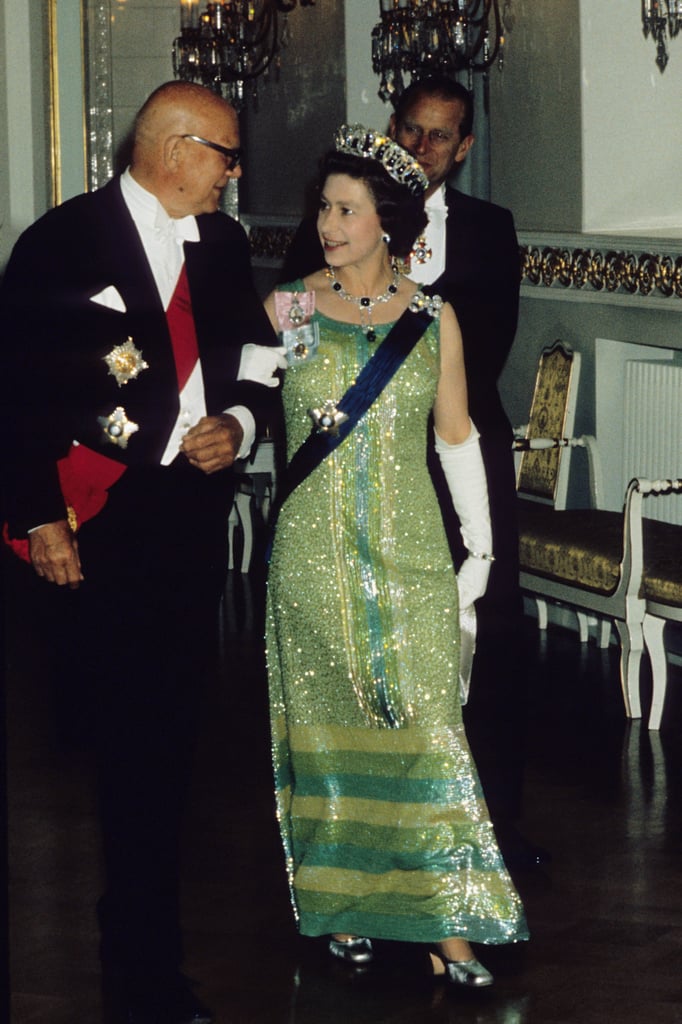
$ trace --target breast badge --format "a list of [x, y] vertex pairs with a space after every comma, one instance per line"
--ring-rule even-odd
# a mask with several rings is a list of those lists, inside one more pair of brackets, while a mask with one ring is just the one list
[[429, 262], [432, 257], [432, 250], [427, 244], [425, 236], [423, 235], [417, 239], [409, 256], [419, 265], [423, 265]]
[[289, 366], [308, 361], [314, 357], [319, 346], [319, 326], [317, 322], [310, 322], [315, 309], [315, 292], [291, 292], [277, 291], [274, 296], [276, 313], [281, 330], [280, 335], [282, 343], [286, 350], [286, 356]]
[[122, 449], [126, 449], [130, 436], [139, 430], [139, 425], [128, 419], [125, 411], [123, 407], [118, 407], [108, 416], [98, 417], [98, 422], [103, 429], [104, 436], [104, 440], [109, 443], [113, 444]]
[[338, 434], [339, 427], [350, 418], [345, 412], [338, 409], [332, 400], [327, 400], [319, 407], [308, 410], [308, 414], [311, 418], [313, 422], [315, 430], [319, 433], [328, 433], [334, 436]]
[[117, 345], [103, 358], [109, 369], [109, 374], [114, 376], [119, 387], [138, 377], [141, 372], [148, 368], [148, 364], [142, 357], [142, 353], [135, 345], [131, 336], [123, 344]]

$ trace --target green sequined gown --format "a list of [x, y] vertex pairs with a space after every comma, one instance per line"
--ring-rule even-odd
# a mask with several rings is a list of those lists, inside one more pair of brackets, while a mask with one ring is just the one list
[[[432, 942], [456, 935], [481, 943], [506, 943], [528, 938], [522, 905], [501, 860], [464, 733], [458, 689], [459, 632], [456, 582], [438, 506], [426, 465], [427, 421], [435, 396], [439, 364], [438, 324], [434, 322], [353, 432], [286, 500], [278, 520], [268, 580], [267, 647], [278, 815], [295, 911], [302, 934], [349, 933], [384, 939]], [[374, 350], [360, 329], [316, 314], [321, 340], [316, 356], [286, 370], [283, 388], [289, 458], [311, 431], [308, 409], [342, 396]], [[391, 325], [377, 327], [378, 345]]]

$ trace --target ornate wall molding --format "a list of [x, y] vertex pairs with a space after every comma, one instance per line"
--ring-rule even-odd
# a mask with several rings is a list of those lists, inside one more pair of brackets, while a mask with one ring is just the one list
[[532, 240], [523, 235], [520, 250], [522, 273], [522, 285], [544, 289], [567, 290], [666, 299], [682, 299], [682, 243], [648, 239], [638, 244], [636, 240], [601, 239], [597, 241], [588, 237], [575, 236], [570, 241], [551, 244], [542, 240]]
[[[682, 299], [682, 240], [663, 240], [658, 247], [651, 238], [639, 244], [637, 240], [575, 235], [546, 237], [520, 233], [520, 257], [522, 273], [522, 285], [530, 290], [564, 292], [598, 295], [678, 300]], [[249, 234], [252, 255], [255, 265], [276, 266], [281, 264], [295, 232], [295, 221], [282, 223], [273, 218], [247, 216], [243, 217]]]

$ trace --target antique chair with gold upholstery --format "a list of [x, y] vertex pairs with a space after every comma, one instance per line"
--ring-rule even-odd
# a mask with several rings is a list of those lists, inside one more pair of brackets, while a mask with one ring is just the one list
[[[633, 564], [630, 515], [596, 508], [565, 509], [569, 454], [577, 446], [587, 451], [592, 505], [599, 505], [600, 473], [595, 438], [569, 436], [574, 424], [576, 386], [581, 358], [558, 342], [541, 354], [529, 420], [524, 437], [515, 439], [515, 448], [522, 450], [517, 476], [520, 546], [520, 582], [523, 591], [538, 601], [538, 619], [541, 630], [547, 627], [546, 601], [557, 602], [574, 610], [579, 618], [581, 642], [588, 640], [588, 616], [597, 616], [605, 620], [598, 637], [599, 646], [608, 646], [611, 621], [615, 624], [621, 643], [620, 675], [626, 713], [630, 717], [640, 716], [639, 670], [643, 641], [644, 600], [638, 594], [641, 575], [641, 545], [639, 552], [640, 564]], [[629, 486], [624, 505], [641, 502], [641, 494]]]

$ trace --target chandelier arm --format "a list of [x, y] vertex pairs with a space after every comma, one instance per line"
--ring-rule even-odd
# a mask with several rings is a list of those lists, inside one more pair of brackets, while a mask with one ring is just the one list
[[[261, 5], [238, 3], [233, 0], [222, 0], [222, 2], [207, 2], [202, 14], [195, 9], [190, 19], [183, 5], [180, 35], [174, 40], [172, 52], [173, 73], [179, 80], [200, 82], [219, 93], [224, 92], [239, 110], [242, 103], [242, 84], [256, 79], [265, 73], [279, 56], [283, 43], [280, 37], [280, 12], [286, 16], [297, 6], [298, 0], [264, 0]], [[315, 0], [301, 0], [301, 6], [314, 6]]]
[[[499, 5], [499, 0], [485, 0], [485, 7], [483, 15], [479, 18], [471, 20], [470, 24], [477, 26], [486, 26], [483, 30], [478, 33], [477, 39], [468, 60], [464, 65], [479, 70], [485, 70], [493, 65], [497, 60], [503, 39], [501, 16]], [[483, 47], [487, 36], [494, 39], [493, 47], [489, 55], [482, 61], [476, 63], [475, 59]], [[491, 9], [493, 13], [494, 33], [491, 33], [487, 24]]]
[[[475, 66], [481, 69], [486, 69], [492, 66], [496, 62], [503, 43], [503, 37], [501, 17], [499, 5], [499, 0], [492, 0], [492, 4], [495, 30], [492, 36], [494, 40], [493, 47], [487, 59]], [[485, 33], [483, 33], [479, 46], [476, 52], [479, 52], [485, 37]], [[488, 4], [488, 12], [490, 9], [491, 4]]]
[[251, 45], [256, 46], [260, 46], [267, 39], [274, 24], [274, 32], [277, 33], [278, 17], [277, 8], [271, 8], [269, 7], [264, 9], [259, 20], [261, 27], [257, 30], [257, 34], [251, 39]]
[[642, 30], [645, 38], [651, 37], [656, 46], [656, 63], [663, 74], [669, 60], [667, 46], [668, 36], [671, 40], [679, 34], [682, 23], [682, 2], [678, 0], [642, 0], [641, 8]]
[[496, 0], [483, 0], [483, 12], [479, 17], [471, 16], [467, 18], [469, 24], [476, 26], [484, 24], [487, 22], [490, 14], [491, 7], [497, 7], [497, 3]]
[[396, 7], [388, 0], [380, 0], [380, 20], [372, 30], [372, 68], [380, 78], [379, 97], [394, 102], [406, 86], [402, 75], [409, 73], [412, 81], [434, 72], [454, 74], [460, 71], [485, 71], [500, 59], [504, 39], [500, 0], [435, 0]]

